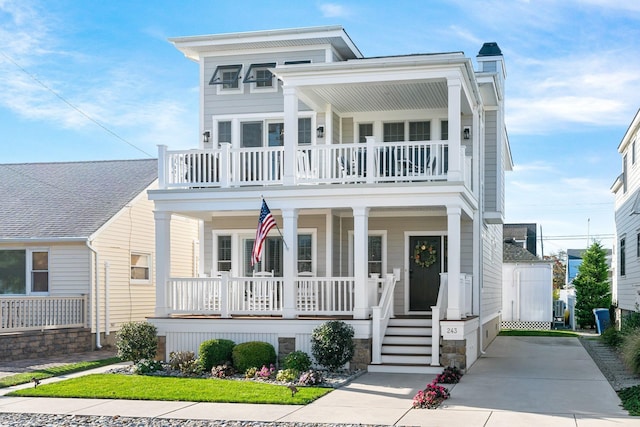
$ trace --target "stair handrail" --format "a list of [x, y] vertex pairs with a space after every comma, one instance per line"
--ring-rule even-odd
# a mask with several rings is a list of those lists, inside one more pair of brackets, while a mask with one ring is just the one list
[[448, 302], [448, 277], [447, 273], [441, 273], [439, 290], [436, 305], [431, 307], [432, 313], [432, 349], [431, 366], [440, 366], [439, 358], [440, 354], [440, 321], [444, 319]]
[[390, 273], [385, 275], [385, 278], [379, 304], [376, 306], [372, 307], [372, 364], [381, 364], [382, 343], [386, 330], [390, 318], [394, 316], [393, 308], [394, 302], [394, 292], [395, 286], [399, 279], [398, 275]]

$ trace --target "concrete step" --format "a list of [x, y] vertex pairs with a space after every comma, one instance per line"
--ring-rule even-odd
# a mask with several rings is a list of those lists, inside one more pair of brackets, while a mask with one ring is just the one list
[[383, 339], [382, 344], [385, 345], [431, 345], [432, 341], [432, 337], [425, 335], [418, 336], [404, 335], [386, 335]]
[[412, 365], [429, 365], [431, 362], [431, 355], [392, 355], [382, 354], [381, 359], [382, 364], [389, 364]]
[[403, 344], [395, 345], [388, 345], [382, 344], [382, 355], [388, 354], [405, 355], [424, 355], [431, 356], [431, 345], [401, 345]]
[[441, 366], [421, 365], [414, 365], [392, 364], [381, 364], [379, 365], [368, 365], [367, 369], [368, 372], [385, 373], [396, 373], [419, 374], [423, 374], [436, 375], [442, 372], [443, 368]]

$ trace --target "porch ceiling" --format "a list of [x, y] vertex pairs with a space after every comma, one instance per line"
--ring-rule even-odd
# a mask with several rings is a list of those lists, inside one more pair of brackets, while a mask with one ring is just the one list
[[343, 112], [355, 112], [430, 109], [446, 109], [448, 104], [448, 89], [446, 80], [440, 81], [396, 82], [389, 82], [358, 84], [348, 84], [313, 86], [308, 86], [300, 89], [301, 93], [317, 103], [331, 104], [334, 109]]

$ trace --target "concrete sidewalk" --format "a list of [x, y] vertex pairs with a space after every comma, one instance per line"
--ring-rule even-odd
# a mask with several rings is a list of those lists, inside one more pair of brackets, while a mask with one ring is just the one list
[[458, 384], [450, 385], [451, 397], [437, 410], [411, 409], [413, 395], [434, 378], [428, 375], [408, 375], [369, 373], [359, 377], [351, 383], [306, 406], [258, 405], [180, 402], [157, 402], [112, 400], [24, 398], [0, 397], [0, 412], [119, 416], [124, 417], [149, 417], [206, 420], [233, 420], [270, 422], [428, 426], [484, 426], [488, 427], [529, 425], [558, 427], [567, 426], [635, 426], [640, 424], [640, 417], [631, 417], [621, 408], [619, 399], [577, 338], [517, 337], [498, 337]]

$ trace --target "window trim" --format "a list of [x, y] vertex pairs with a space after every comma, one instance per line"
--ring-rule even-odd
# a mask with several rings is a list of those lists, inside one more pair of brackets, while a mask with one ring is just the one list
[[[147, 252], [142, 251], [138, 251], [132, 250], [130, 253], [130, 283], [135, 284], [148, 285], [152, 283], [153, 272], [152, 268], [153, 262], [152, 254]], [[134, 255], [147, 258], [148, 279], [136, 279], [132, 278], [131, 270], [134, 266], [131, 259]], [[135, 266], [139, 268], [141, 267]]]
[[[250, 93], [258, 92], [262, 93], [269, 92], [276, 92], [278, 89], [278, 84], [274, 74], [268, 68], [275, 68], [276, 64], [274, 61], [270, 63], [258, 63], [250, 65], [244, 77], [243, 84], [250, 84]], [[269, 78], [259, 78], [251, 75], [253, 71], [254, 75], [259, 70], [267, 70], [270, 76]], [[270, 86], [259, 86], [259, 83], [265, 83], [270, 82]]]
[[[218, 65], [208, 84], [216, 86], [216, 92], [218, 95], [231, 94], [238, 94], [244, 92], [244, 85], [240, 84], [240, 75], [243, 65], [241, 64], [231, 64], [227, 65]], [[226, 80], [222, 79], [222, 73], [230, 70], [235, 72], [231, 80]], [[236, 84], [236, 87], [224, 87], [225, 84]]]
[[[374, 236], [378, 236], [382, 237], [382, 258], [381, 265], [382, 277], [388, 271], [387, 267], [388, 263], [387, 240], [387, 230], [369, 230], [368, 235], [367, 244], [369, 237]], [[348, 259], [348, 275], [353, 277], [354, 271], [354, 230], [349, 230], [348, 233], [349, 248]], [[367, 262], [367, 271], [368, 269], [368, 260]]]
[[[27, 251], [28, 255], [27, 264], [28, 275], [27, 273], [27, 285], [29, 289], [29, 295], [49, 295], [51, 282], [50, 277], [50, 253], [48, 249], [38, 249], [32, 248]], [[34, 291], [33, 274], [35, 272], [47, 272], [47, 291]], [[47, 253], [47, 270], [35, 270], [33, 264], [33, 253]]]
[[[0, 249], [0, 251], [23, 251], [25, 256], [24, 263], [25, 268], [24, 273], [24, 280], [25, 288], [23, 293], [0, 294], [0, 296], [48, 296], [51, 292], [51, 267], [50, 262], [51, 258], [50, 256], [51, 252], [49, 247], [12, 247], [4, 247]], [[35, 252], [46, 252], [48, 257], [48, 275], [47, 292], [34, 292], [33, 289], [32, 277], [33, 267], [33, 258], [32, 254]]]

